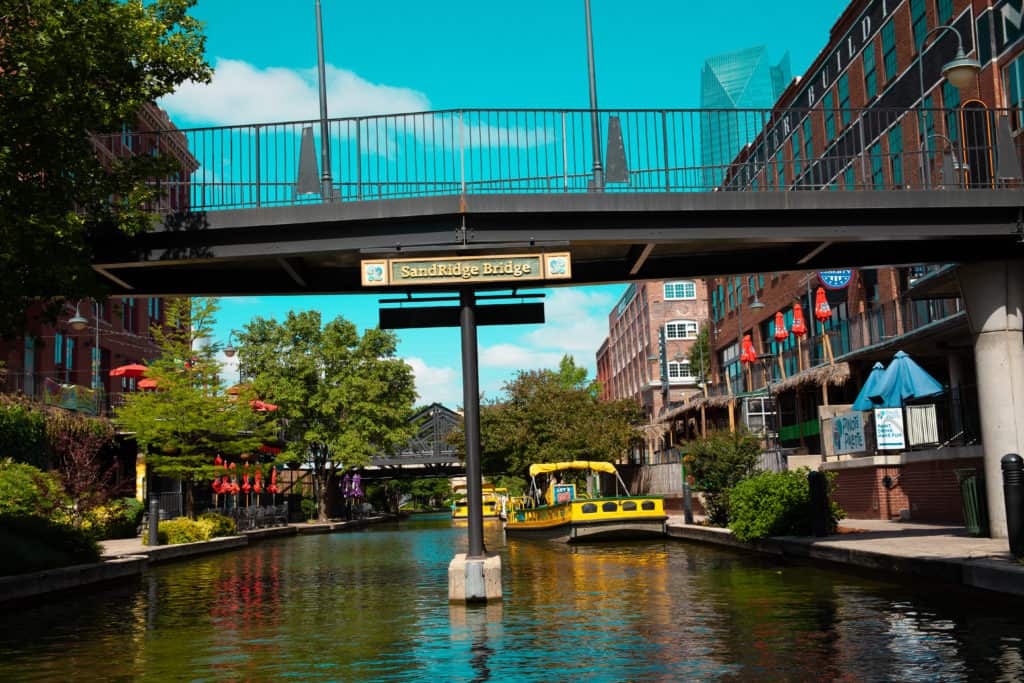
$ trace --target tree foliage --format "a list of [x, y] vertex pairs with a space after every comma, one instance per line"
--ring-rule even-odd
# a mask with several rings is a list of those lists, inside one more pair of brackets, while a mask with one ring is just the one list
[[56, 409], [48, 414], [46, 420], [47, 438], [54, 456], [56, 466], [67, 493], [74, 502], [73, 521], [79, 526], [87, 513], [106, 502], [111, 497], [126, 490], [131, 484], [130, 480], [117, 485], [117, 460], [103, 461], [103, 450], [113, 442], [115, 434], [113, 426], [108, 420], [91, 418]]
[[0, 178], [0, 275], [5, 295], [0, 302], [0, 332], [9, 334], [20, 326], [28, 303], [37, 298], [96, 296], [99, 286], [89, 266], [90, 246], [98, 237], [119, 232], [132, 234], [149, 228], [152, 218], [145, 208], [156, 190], [145, 181], [173, 173], [171, 158], [146, 155], [100, 158], [89, 133], [120, 132], [123, 123], [131, 127], [141, 107], [171, 92], [184, 81], [208, 82], [212, 71], [203, 56], [205, 39], [199, 22], [187, 14], [196, 0], [8, 0], [0, 5]]
[[543, 370], [521, 371], [502, 387], [507, 397], [481, 406], [482, 469], [485, 473], [524, 476], [530, 464], [538, 462], [573, 460], [589, 460], [612, 461], [622, 456], [639, 438], [635, 428], [642, 420], [641, 408], [633, 401], [626, 400], [603, 402], [598, 400], [596, 382], [587, 382], [585, 369], [577, 368], [570, 357], [562, 359], [559, 371]]
[[235, 456], [257, 450], [260, 445], [275, 436], [273, 413], [262, 414], [253, 410], [250, 403], [256, 396], [243, 390], [237, 396], [229, 395], [221, 382], [221, 366], [216, 357], [218, 347], [209, 340], [217, 308], [215, 300], [198, 299], [172, 299], [167, 302], [167, 327], [154, 327], [152, 331], [162, 354], [150, 365], [146, 376], [156, 382], [156, 390], [128, 394], [124, 405], [117, 410], [115, 422], [126, 431], [134, 433], [137, 441], [148, 451], [147, 462], [155, 474], [181, 480], [186, 486], [186, 506], [189, 516], [193, 515], [194, 486], [224, 473], [212, 463], [217, 455]]
[[760, 441], [748, 432], [738, 430], [734, 432], [709, 432], [706, 437], [689, 443], [684, 448], [684, 460], [698, 490], [703, 491], [709, 520], [715, 526], [725, 526], [730, 521], [728, 491], [754, 472], [761, 449]]
[[711, 361], [709, 341], [709, 325], [705, 323], [701, 327], [697, 337], [690, 349], [687, 358], [689, 365], [691, 371], [697, 379], [697, 383], [703, 383], [708, 381], [708, 377], [710, 373]]
[[239, 337], [239, 362], [258, 394], [277, 405], [285, 426], [286, 447], [280, 461], [309, 464], [313, 473], [319, 518], [326, 519], [326, 491], [333, 473], [363, 465], [377, 452], [391, 452], [407, 441], [412, 432], [407, 421], [416, 396], [412, 368], [395, 356], [397, 340], [393, 333], [371, 328], [361, 336], [353, 323], [339, 317], [323, 325], [318, 311], [290, 312], [283, 322], [258, 318], [250, 322]]

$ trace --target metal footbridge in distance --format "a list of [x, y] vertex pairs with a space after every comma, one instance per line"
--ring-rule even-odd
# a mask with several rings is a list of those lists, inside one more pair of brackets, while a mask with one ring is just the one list
[[[361, 292], [360, 261], [370, 258], [518, 253], [557, 250], [572, 255], [572, 277], [559, 284], [618, 282], [632, 279], [1005, 258], [1021, 249], [1023, 198], [1018, 113], [969, 106], [944, 110], [895, 109], [681, 110], [454, 110], [328, 120], [326, 146], [322, 146], [320, 121], [267, 124], [97, 136], [97, 144], [112, 154], [173, 154], [187, 163], [177, 176], [161, 180], [155, 230], [136, 237], [113, 236], [95, 239], [94, 266], [120, 295], [235, 295]], [[728, 165], [706, 165], [702, 149], [729, 144], [737, 150]]]

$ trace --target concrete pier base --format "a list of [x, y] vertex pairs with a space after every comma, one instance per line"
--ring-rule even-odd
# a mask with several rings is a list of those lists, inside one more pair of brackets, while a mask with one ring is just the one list
[[468, 559], [465, 553], [455, 555], [449, 566], [448, 572], [449, 582], [449, 601], [454, 603], [497, 601], [502, 600], [501, 564], [500, 555], [489, 553], [483, 558]]
[[960, 286], [974, 340], [974, 349], [984, 460], [985, 480], [991, 536], [995, 538], [1006, 538], [1007, 531], [1000, 459], [1008, 453], [1024, 453], [1024, 332], [1024, 261], [997, 261], [959, 266], [958, 274]]

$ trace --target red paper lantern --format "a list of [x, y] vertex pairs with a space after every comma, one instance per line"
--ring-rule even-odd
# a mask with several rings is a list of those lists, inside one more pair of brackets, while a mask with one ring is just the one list
[[214, 460], [214, 465], [219, 466], [223, 464], [223, 462], [222, 458], [218, 455], [219, 456], [216, 456]]
[[789, 334], [785, 326], [783, 314], [781, 312], [777, 312], [775, 317], [774, 326], [774, 339], [779, 342], [783, 342], [788, 338]]
[[807, 329], [804, 320], [802, 306], [798, 303], [794, 303], [793, 312], [794, 319], [790, 330], [795, 336], [802, 337], [807, 334]]
[[823, 322], [831, 318], [832, 312], [827, 300], [827, 296], [824, 288], [820, 286], [817, 290], [815, 300], [815, 317], [819, 322]]

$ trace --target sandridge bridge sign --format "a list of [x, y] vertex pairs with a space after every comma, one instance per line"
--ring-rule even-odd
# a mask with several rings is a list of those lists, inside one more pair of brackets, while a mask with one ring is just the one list
[[[845, 123], [830, 146], [820, 147], [821, 109], [762, 111], [641, 110], [599, 111], [597, 119], [612, 148], [622, 150], [618, 173], [598, 193], [591, 189], [590, 110], [462, 110], [329, 120], [333, 188], [326, 198], [298, 184], [300, 166], [317, 160], [303, 157], [301, 139], [315, 134], [315, 121], [129, 134], [141, 149], [189, 149], [197, 170], [184, 177], [159, 181], [164, 198], [154, 206], [156, 228], [139, 236], [99, 235], [93, 240], [94, 266], [118, 296], [305, 294], [417, 289], [451, 290], [453, 281], [415, 275], [368, 283], [362, 262], [480, 256], [512, 258], [526, 254], [565, 253], [571, 257], [571, 273], [546, 284], [582, 284], [793, 269], [821, 270], [930, 262], [970, 262], [1013, 251], [1022, 232], [1022, 175], [1018, 144], [1011, 134], [1016, 112], [966, 107], [925, 112], [935, 120], [959, 122], [959, 140], [952, 147], [937, 138], [917, 145], [917, 109], [837, 110], [835, 120]], [[754, 131], [760, 141], [725, 168], [701, 165], [700, 130], [707, 126]], [[900, 150], [884, 143], [898, 127], [905, 133]], [[477, 290], [509, 287], [508, 281], [475, 282]], [[121, 134], [98, 140], [112, 148], [127, 144]]]

